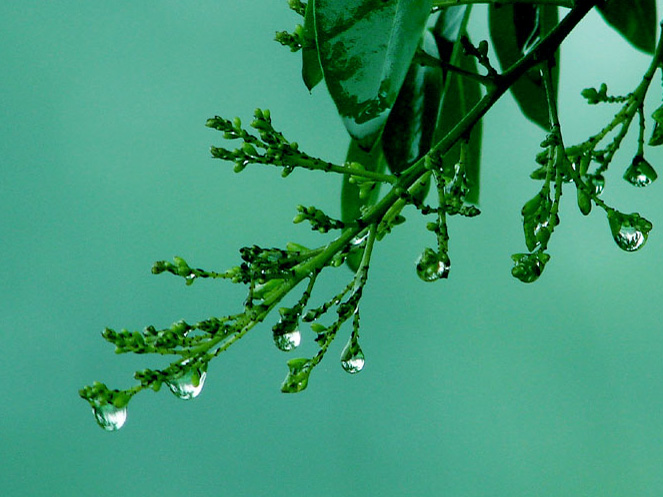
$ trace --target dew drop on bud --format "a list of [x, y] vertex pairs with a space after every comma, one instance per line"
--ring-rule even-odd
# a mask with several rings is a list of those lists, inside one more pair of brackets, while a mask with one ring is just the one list
[[273, 337], [276, 347], [280, 350], [286, 352], [292, 351], [300, 345], [301, 341], [301, 335], [300, 330], [297, 329], [281, 334], [274, 333]]
[[189, 400], [198, 396], [201, 392], [203, 388], [206, 376], [206, 372], [199, 369], [191, 369], [186, 371], [179, 376], [178, 377], [166, 380], [166, 383], [175, 396], [184, 400]]
[[424, 282], [432, 282], [442, 278], [447, 278], [450, 270], [450, 260], [447, 254], [445, 253], [440, 254], [430, 248], [425, 248], [421, 255], [418, 258], [416, 262], [416, 268], [417, 274]]
[[117, 431], [125, 424], [127, 416], [127, 407], [118, 408], [111, 404], [106, 404], [92, 407], [93, 413], [96, 420], [100, 427], [107, 431]]
[[525, 253], [513, 254], [512, 258], [514, 262], [514, 266], [511, 272], [514, 277], [525, 283], [531, 283], [537, 280], [544, 270], [546, 264], [551, 257], [547, 254], [538, 252], [536, 253]]
[[624, 173], [623, 178], [635, 187], [645, 187], [649, 185], [657, 179], [657, 174], [653, 167], [640, 155], [636, 155], [631, 164]]
[[359, 373], [363, 368], [365, 364], [365, 357], [361, 348], [359, 345], [356, 335], [353, 333], [350, 339], [344, 348], [341, 354], [341, 366], [347, 373], [354, 374]]
[[605, 177], [601, 174], [593, 174], [588, 176], [588, 181], [590, 185], [594, 188], [594, 194], [599, 195], [603, 192], [605, 185]]
[[647, 220], [636, 213], [628, 215], [623, 214], [616, 211], [611, 211], [608, 216], [611, 231], [616, 244], [623, 250], [630, 252], [638, 250], [644, 245], [647, 240], [648, 234], [652, 228], [652, 224]]

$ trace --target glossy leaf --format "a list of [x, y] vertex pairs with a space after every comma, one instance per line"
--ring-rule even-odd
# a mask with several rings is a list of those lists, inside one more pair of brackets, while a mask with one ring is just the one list
[[655, 49], [657, 25], [656, 0], [607, 0], [606, 2], [597, 6], [600, 13], [606, 22], [623, 36], [633, 46], [648, 53], [653, 53]]
[[431, 10], [432, 0], [312, 0], [314, 4], [315, 31], [319, 57], [327, 87], [350, 134], [365, 149], [371, 148], [379, 136], [402, 85]]
[[323, 78], [322, 71], [320, 64], [315, 36], [315, 28], [313, 10], [313, 1], [310, 0], [307, 5], [305, 15], [305, 19], [303, 35], [302, 60], [302, 78], [307, 88], [311, 91]]
[[[512, 4], [498, 6], [491, 3], [489, 7], [489, 23], [491, 39], [502, 69], [506, 70], [519, 60], [535, 43], [553, 29], [558, 23], [558, 8], [552, 5]], [[521, 110], [525, 116], [546, 130], [550, 130], [549, 117], [545, 89], [542, 77], [538, 68], [534, 68], [520, 78], [514, 84], [511, 89], [513, 95]], [[555, 95], [557, 91], [559, 76], [559, 50], [555, 54], [555, 64], [552, 70], [552, 76]]]
[[[359, 187], [355, 184], [351, 183], [349, 175], [344, 175], [341, 194], [341, 220], [346, 223], [351, 223], [361, 216], [363, 207], [371, 206], [375, 204], [378, 198], [381, 183], [373, 183], [370, 192], [366, 195], [362, 196]], [[386, 169], [386, 162], [381, 147], [376, 147], [370, 152], [364, 151], [355, 140], [352, 140], [349, 146], [346, 158], [346, 162], [359, 162], [366, 170], [382, 172]], [[346, 261], [349, 267], [354, 271], [358, 269], [361, 258], [361, 251], [348, 254]]]
[[[382, 146], [389, 170], [395, 174], [399, 174], [409, 167], [429, 151], [437, 121], [441, 99], [443, 80], [442, 68], [421, 65], [415, 61], [411, 65], [394, 106], [390, 114], [382, 136]], [[428, 33], [424, 39], [429, 38], [429, 45], [437, 52], [432, 34]]]
[[[482, 97], [480, 85], [477, 81], [453, 72], [448, 72], [442, 104], [434, 137], [435, 144], [442, 139], [467, 113]], [[452, 52], [457, 53], [451, 63], [463, 69], [474, 73], [478, 73], [477, 64], [475, 58], [464, 54], [461, 48], [452, 49], [459, 37], [460, 20], [462, 16], [448, 14], [456, 24], [455, 30], [441, 18], [442, 23], [438, 23], [436, 30], [437, 41], [441, 57], [452, 58]], [[466, 202], [477, 204], [479, 200], [482, 129], [482, 123], [480, 120], [473, 128], [469, 137], [467, 152], [464, 165], [467, 185], [469, 190], [465, 197]], [[460, 155], [460, 143], [456, 143], [443, 157], [444, 164], [453, 165], [458, 162]], [[465, 9], [465, 6], [449, 8], [445, 10]], [[450, 40], [447, 36], [454, 36], [456, 40]]]

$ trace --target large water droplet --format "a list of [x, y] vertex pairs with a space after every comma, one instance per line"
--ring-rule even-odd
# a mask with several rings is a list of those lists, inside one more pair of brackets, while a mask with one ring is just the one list
[[276, 347], [280, 350], [286, 352], [292, 351], [300, 345], [301, 341], [301, 335], [300, 330], [297, 329], [281, 334], [274, 333], [273, 337]]
[[640, 155], [636, 155], [630, 165], [625, 172], [623, 178], [636, 187], [646, 187], [657, 179], [657, 174], [653, 167]]
[[206, 376], [206, 372], [196, 368], [185, 371], [179, 376], [175, 378], [167, 380], [166, 383], [175, 396], [184, 400], [189, 400], [198, 396], [201, 392], [203, 388]]
[[622, 226], [615, 238], [615, 240], [619, 247], [627, 251], [634, 251], [640, 248], [646, 241], [646, 237], [643, 233], [631, 226]]
[[103, 404], [105, 405], [96, 406], [92, 407], [94, 416], [99, 426], [108, 431], [117, 431], [125, 424], [127, 416], [127, 407], [118, 408], [111, 404]]
[[638, 250], [646, 243], [649, 231], [653, 228], [651, 222], [642, 217], [637, 213], [626, 215], [613, 210], [608, 213], [608, 218], [612, 234], [615, 241], [620, 248], [629, 252]]
[[347, 372], [351, 374], [355, 374], [361, 371], [365, 364], [365, 357], [356, 337], [354, 332], [349, 341], [344, 348], [341, 354], [341, 367]]
[[450, 270], [450, 259], [446, 253], [442, 253], [440, 254], [430, 248], [425, 248], [421, 255], [419, 257], [416, 262], [416, 268], [417, 274], [424, 282], [432, 282], [442, 278], [447, 278]]
[[513, 254], [512, 258], [514, 262], [514, 266], [511, 271], [513, 276], [525, 283], [530, 283], [536, 281], [540, 276], [545, 268], [545, 264], [549, 261], [550, 257], [549, 255], [541, 252], [537, 252], [533, 253], [525, 253]]

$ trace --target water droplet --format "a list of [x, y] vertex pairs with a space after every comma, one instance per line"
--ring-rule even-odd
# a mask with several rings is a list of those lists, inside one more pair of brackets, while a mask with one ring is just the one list
[[185, 281], [186, 285], [192, 285], [197, 276], [196, 275], [196, 274], [192, 272], [185, 277]]
[[642, 217], [637, 213], [626, 215], [613, 210], [608, 213], [608, 219], [613, 237], [618, 246], [622, 249], [630, 252], [638, 250], [646, 243], [649, 231], [653, 228], [651, 222]]
[[341, 367], [347, 372], [351, 374], [355, 374], [361, 371], [365, 364], [365, 357], [356, 337], [354, 332], [349, 341], [344, 348], [341, 354]]
[[353, 238], [350, 243], [353, 247], [359, 247], [365, 243], [367, 241], [368, 237], [368, 233], [367, 233], [362, 236]]
[[297, 393], [306, 389], [311, 369], [310, 359], [300, 358], [290, 360], [287, 364], [289, 371], [281, 386], [281, 391], [284, 393]]
[[640, 155], [636, 155], [630, 165], [625, 172], [623, 178], [636, 187], [646, 187], [657, 179], [657, 174], [653, 167]]
[[601, 174], [593, 174], [587, 176], [588, 182], [594, 189], [595, 195], [600, 195], [604, 189], [605, 185], [605, 177]]
[[282, 334], [273, 333], [274, 342], [277, 348], [282, 351], [287, 352], [292, 351], [300, 345], [301, 341], [301, 335], [300, 330], [296, 329]]
[[540, 252], [534, 253], [525, 253], [513, 254], [512, 258], [514, 262], [514, 266], [511, 271], [513, 276], [525, 283], [531, 283], [535, 281], [539, 278], [543, 271], [547, 262], [549, 261], [550, 255]]
[[446, 253], [439, 254], [431, 248], [425, 248], [421, 255], [419, 257], [416, 262], [416, 268], [417, 274], [424, 282], [432, 282], [442, 278], [447, 278], [450, 270], [450, 259]]
[[646, 242], [646, 236], [641, 232], [630, 226], [622, 226], [622, 227], [615, 238], [615, 240], [619, 247], [627, 251], [634, 251], [640, 248]]
[[103, 405], [93, 407], [93, 413], [96, 420], [100, 427], [107, 431], [117, 431], [125, 424], [127, 416], [127, 407], [118, 408], [111, 404], [105, 404]]
[[195, 368], [184, 372], [179, 376], [175, 378], [166, 380], [166, 383], [175, 396], [176, 395], [179, 399], [188, 400], [195, 398], [200, 394], [203, 388], [206, 376], [206, 372]]

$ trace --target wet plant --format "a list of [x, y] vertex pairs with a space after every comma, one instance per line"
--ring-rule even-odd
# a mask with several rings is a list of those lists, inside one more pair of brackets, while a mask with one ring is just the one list
[[[201, 279], [221, 279], [246, 287], [246, 297], [235, 313], [194, 322], [179, 321], [162, 330], [149, 325], [141, 331], [104, 329], [102, 336], [119, 353], [151, 354], [170, 357], [164, 368], [136, 371], [134, 387], [113, 390], [99, 381], [80, 390], [81, 397], [90, 403], [97, 422], [106, 430], [117, 430], [125, 423], [128, 403], [140, 390], [158, 390], [164, 385], [178, 398], [189, 400], [201, 394], [210, 362], [265, 320], [270, 323], [276, 349], [292, 354], [305, 339], [318, 345], [314, 355], [289, 359], [281, 390], [287, 394], [306, 390], [313, 370], [326, 356], [332, 343], [349, 328], [339, 362], [344, 370], [353, 375], [363, 370], [366, 358], [360, 344], [360, 303], [368, 284], [370, 263], [381, 240], [403, 223], [405, 208], [422, 216], [431, 235], [431, 245], [423, 248], [413, 268], [424, 282], [438, 282], [451, 276], [449, 216], [473, 217], [478, 215], [483, 116], [509, 91], [525, 117], [541, 129], [541, 150], [532, 161], [537, 164], [530, 176], [541, 184], [538, 193], [521, 208], [526, 251], [514, 253], [512, 275], [527, 284], [538, 280], [551, 258], [549, 243], [558, 224], [563, 189], [570, 189], [583, 216], [596, 209], [607, 215], [606, 236], [627, 252], [643, 248], [653, 224], [637, 212], [626, 213], [605, 201], [606, 173], [631, 128], [639, 135], [631, 163], [624, 168], [623, 179], [639, 188], [649, 186], [658, 175], [646, 158], [646, 147], [663, 145], [663, 107], [645, 111], [645, 98], [663, 59], [662, 41], [657, 39], [656, 0], [308, 0], [289, 0], [288, 5], [301, 20], [293, 30], [278, 32], [275, 39], [293, 52], [301, 52], [303, 82], [311, 91], [323, 81], [351, 138], [345, 163], [337, 164], [308, 154], [277, 129], [268, 110], [256, 109], [248, 127], [238, 118], [210, 117], [206, 126], [218, 131], [221, 144], [211, 147], [211, 155], [239, 171], [258, 165], [278, 167], [285, 178], [296, 169], [328, 173], [331, 181], [343, 181], [339, 220], [315, 206], [297, 206], [293, 222], [334, 237], [313, 248], [292, 242], [281, 248], [254, 245], [240, 248], [238, 264], [224, 271], [199, 269], [180, 257], [154, 263], [153, 274], [170, 273], [190, 285]], [[557, 110], [560, 46], [593, 8], [636, 49], [651, 55], [651, 62], [638, 85], [625, 95], [611, 95], [605, 82], [581, 92], [588, 105], [615, 105], [615, 117], [581, 143], [566, 144]], [[487, 4], [489, 32], [475, 44], [467, 27], [478, 3]], [[320, 274], [335, 269], [341, 282], [331, 295], [318, 294], [315, 284]], [[649, 140], [645, 140], [646, 126], [653, 125]]]

